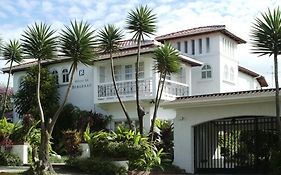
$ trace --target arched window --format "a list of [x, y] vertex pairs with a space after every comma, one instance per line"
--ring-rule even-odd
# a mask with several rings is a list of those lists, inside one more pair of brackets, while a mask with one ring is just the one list
[[203, 66], [201, 70], [201, 78], [204, 79], [208, 79], [212, 78], [212, 70], [210, 65], [207, 64]]
[[234, 71], [233, 67], [231, 67], [230, 72], [230, 81], [234, 81]]
[[224, 79], [227, 80], [228, 80], [229, 76], [228, 78], [229, 73], [228, 66], [226, 64], [224, 67]]
[[59, 83], [59, 79], [58, 72], [57, 70], [53, 70], [52, 73], [54, 77], [57, 84]]
[[65, 83], [69, 82], [69, 74], [68, 69], [63, 69], [62, 72], [62, 77], [63, 81], [61, 82]]

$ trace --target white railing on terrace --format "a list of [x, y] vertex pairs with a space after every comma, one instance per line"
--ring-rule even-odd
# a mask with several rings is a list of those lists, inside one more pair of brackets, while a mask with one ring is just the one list
[[[125, 97], [131, 97], [135, 96], [136, 88], [135, 80], [127, 80], [123, 81], [120, 81], [116, 82], [116, 85], [120, 96]], [[100, 100], [116, 98], [116, 95], [113, 83], [100, 83], [98, 86], [98, 100]], [[142, 96], [151, 96], [152, 94], [152, 78], [147, 78], [149, 79], [140, 79], [139, 82], [139, 94]]]
[[169, 97], [173, 98], [181, 96], [188, 96], [189, 94], [189, 86], [186, 84], [182, 83], [169, 80], [167, 80], [166, 79], [165, 84], [163, 91], [163, 95]]
[[[163, 97], [172, 98], [178, 97], [181, 96], [188, 96], [189, 94], [189, 86], [186, 84], [173, 81], [169, 80], [166, 80], [165, 85], [163, 91]], [[116, 82], [117, 88], [120, 96], [123, 97], [135, 97], [136, 88], [135, 81], [136, 80], [127, 80], [123, 81], [120, 81]], [[112, 82], [108, 82], [106, 83], [100, 83], [98, 86], [98, 100], [102, 101], [104, 100], [108, 100], [117, 99], [114, 87]], [[149, 97], [155, 98], [155, 94], [153, 94], [153, 85], [152, 76], [151, 78], [141, 79], [139, 81], [139, 90], [140, 98]]]

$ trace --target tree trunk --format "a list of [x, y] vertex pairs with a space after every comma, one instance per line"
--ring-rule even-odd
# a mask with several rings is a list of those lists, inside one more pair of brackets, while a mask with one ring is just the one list
[[140, 134], [143, 134], [143, 117], [144, 112], [140, 105], [139, 100], [139, 85], [138, 81], [139, 75], [139, 61], [140, 57], [141, 41], [141, 37], [139, 37], [137, 41], [138, 46], [137, 57], [136, 65], [135, 69], [136, 89], [136, 97], [137, 111], [139, 122], [139, 130]]
[[114, 72], [114, 67], [112, 55], [112, 52], [110, 52], [111, 68], [111, 74], [114, 87], [116, 94], [117, 97], [123, 111], [125, 115], [129, 125], [130, 130], [131, 129], [133, 129], [132, 122], [128, 113], [123, 102], [122, 101], [119, 95], [119, 94], [116, 83]]
[[71, 76], [65, 96], [62, 103], [58, 109], [53, 117], [48, 129], [50, 135], [52, 134], [55, 124], [61, 112], [62, 111], [67, 99], [71, 89], [72, 83], [74, 78], [74, 74], [76, 70], [77, 66], [77, 64], [76, 63], [72, 63], [71, 67], [70, 71], [71, 69]]
[[160, 75], [157, 88], [156, 97], [155, 96], [154, 110], [153, 117], [151, 121], [150, 131], [151, 135], [151, 140], [153, 140], [153, 134], [155, 122], [157, 114], [157, 110], [156, 107], [157, 109], [157, 104], [159, 97], [158, 98], [161, 84], [162, 80], [161, 82], [162, 77], [162, 73], [160, 73]]
[[9, 72], [7, 84], [5, 92], [3, 101], [2, 112], [0, 118], [0, 119], [3, 118], [4, 118], [5, 111], [6, 107], [6, 104], [8, 93], [9, 84], [11, 75], [12, 65], [13, 61], [11, 59], [10, 67], [9, 68]]
[[276, 115], [277, 125], [279, 140], [279, 147], [281, 150], [281, 130], [280, 113], [280, 107], [279, 103], [280, 105], [279, 98], [279, 89], [278, 72], [278, 62], [277, 55], [278, 54], [274, 53], [274, 63], [275, 79], [275, 97], [276, 111]]

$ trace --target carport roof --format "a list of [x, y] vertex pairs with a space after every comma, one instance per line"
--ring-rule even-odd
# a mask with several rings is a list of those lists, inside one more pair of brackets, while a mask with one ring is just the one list
[[276, 89], [273, 88], [269, 89], [252, 90], [244, 91], [227, 92], [223, 93], [215, 93], [198, 95], [188, 96], [184, 96], [176, 98], [175, 100], [170, 102], [166, 102], [161, 105], [165, 108], [169, 108], [171, 106], [176, 106], [189, 107], [213, 105], [229, 104], [233, 104], [249, 102], [254, 102], [265, 100], [273, 100], [274, 98], [275, 90]]

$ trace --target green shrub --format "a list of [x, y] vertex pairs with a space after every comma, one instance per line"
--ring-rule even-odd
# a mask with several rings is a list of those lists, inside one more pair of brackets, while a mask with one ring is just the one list
[[280, 175], [281, 173], [281, 151], [272, 151], [271, 155], [270, 164], [271, 170], [273, 174]]
[[106, 160], [89, 158], [87, 159], [82, 159], [72, 158], [67, 161], [67, 165], [78, 168], [82, 171], [83, 171], [87, 173], [98, 175], [126, 175], [127, 173], [126, 169], [123, 167], [119, 167], [111, 163], [110, 161]]
[[75, 130], [68, 130], [63, 132], [64, 137], [63, 141], [64, 140], [65, 147], [68, 153], [71, 157], [76, 157], [81, 155], [81, 151], [79, 145], [80, 141], [81, 143], [80, 133]]
[[20, 161], [19, 157], [13, 154], [4, 152], [0, 152], [0, 165], [3, 166], [18, 166], [20, 165]]

